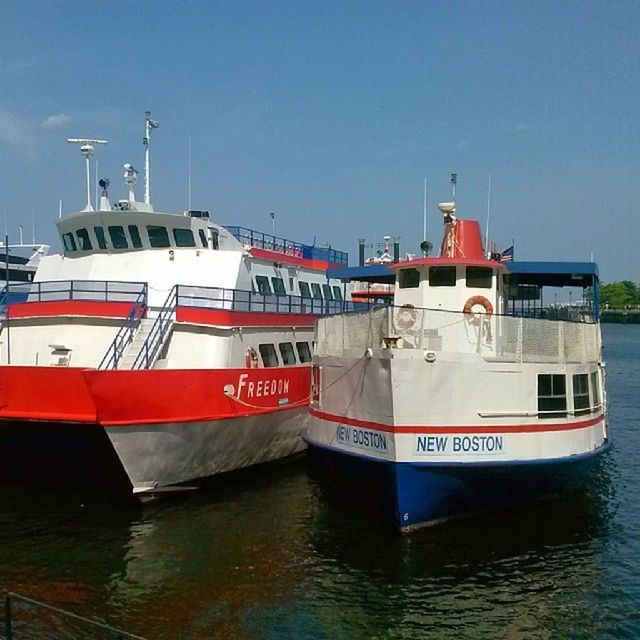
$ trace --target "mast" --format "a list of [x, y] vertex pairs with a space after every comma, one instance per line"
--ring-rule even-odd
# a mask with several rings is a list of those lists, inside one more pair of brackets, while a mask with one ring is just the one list
[[150, 204], [150, 169], [149, 152], [150, 138], [152, 129], [158, 128], [160, 126], [158, 122], [151, 119], [151, 111], [145, 111], [145, 136], [143, 139], [143, 143], [145, 147], [145, 193], [144, 200], [146, 204]]

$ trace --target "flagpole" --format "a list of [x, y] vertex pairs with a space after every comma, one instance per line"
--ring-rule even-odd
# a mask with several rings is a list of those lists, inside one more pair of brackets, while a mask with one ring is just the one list
[[423, 211], [423, 240], [427, 240], [427, 180], [425, 176], [424, 181], [424, 188]]
[[486, 257], [489, 258], [489, 234], [490, 212], [491, 186], [492, 184], [492, 175], [490, 172], [489, 177], [488, 187], [487, 204], [487, 217], [485, 233], [486, 234], [485, 253]]

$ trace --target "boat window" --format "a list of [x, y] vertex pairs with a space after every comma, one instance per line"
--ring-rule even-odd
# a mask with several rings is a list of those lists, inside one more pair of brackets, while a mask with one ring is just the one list
[[492, 286], [493, 271], [491, 268], [481, 267], [466, 267], [466, 286], [469, 288], [491, 288]]
[[279, 363], [274, 344], [260, 344], [259, 349], [264, 367], [277, 367]]
[[598, 371], [591, 372], [591, 385], [592, 391], [593, 405], [594, 409], [598, 409], [600, 404], [600, 392]]
[[564, 375], [556, 374], [538, 374], [538, 406], [539, 418], [556, 418], [566, 416], [567, 403], [566, 392], [566, 380]]
[[124, 229], [122, 226], [116, 225], [118, 226], [108, 226], [108, 230], [112, 245], [114, 249], [124, 249], [128, 248], [128, 244]]
[[405, 269], [401, 269], [399, 273], [399, 288], [403, 289], [406, 288], [415, 288], [419, 286], [420, 279], [420, 275], [418, 270], [414, 268], [409, 268]]
[[311, 294], [309, 284], [306, 282], [300, 281], [299, 284], [299, 288], [301, 297], [306, 298], [311, 298]]
[[456, 286], [456, 266], [437, 267], [430, 267], [429, 272], [429, 286], [437, 287], [444, 286]]
[[199, 238], [203, 248], [208, 248], [208, 244], [207, 242], [206, 235], [203, 229], [198, 229]]
[[271, 280], [273, 286], [273, 290], [276, 295], [286, 295], [286, 291], [283, 279], [278, 277], [272, 277]]
[[82, 228], [75, 231], [78, 238], [79, 244], [79, 249], [82, 251], [88, 250], [92, 250], [92, 244], [87, 229]]
[[156, 248], [165, 248], [171, 246], [167, 230], [164, 226], [151, 225], [147, 225], [147, 231], [151, 247]]
[[294, 350], [293, 346], [291, 342], [285, 342], [283, 343], [279, 343], [279, 348], [282, 361], [284, 365], [289, 365], [296, 364], [296, 359]]
[[589, 378], [588, 374], [573, 374], [573, 391], [574, 413], [576, 415], [583, 415], [590, 412], [589, 383]]
[[195, 242], [193, 234], [191, 229], [177, 228], [173, 228], [173, 234], [175, 241], [177, 247], [196, 247]]
[[311, 283], [311, 287], [313, 298], [320, 299], [322, 299], [322, 295], [320, 287], [318, 283]]
[[128, 225], [128, 228], [132, 243], [134, 248], [142, 248], [142, 243], [139, 231], [137, 225]]
[[328, 284], [323, 284], [322, 287], [323, 295], [326, 300], [333, 300], [333, 294], [331, 288]]
[[255, 279], [258, 292], [265, 295], [272, 293], [270, 286], [268, 277], [260, 275], [256, 275]]
[[212, 229], [210, 230], [211, 240], [211, 247], [214, 251], [219, 249], [219, 234], [217, 230]]
[[341, 289], [339, 285], [333, 285], [334, 298], [339, 301], [342, 301], [343, 299], [342, 293]]
[[98, 245], [100, 249], [107, 249], [106, 240], [104, 230], [102, 226], [94, 226], [94, 231], [97, 241]]
[[298, 354], [299, 361], [302, 363], [311, 362], [312, 358], [311, 352], [309, 347], [308, 342], [296, 342], [296, 346]]
[[72, 233], [64, 233], [62, 237], [65, 250], [71, 252], [77, 250], [75, 239]]

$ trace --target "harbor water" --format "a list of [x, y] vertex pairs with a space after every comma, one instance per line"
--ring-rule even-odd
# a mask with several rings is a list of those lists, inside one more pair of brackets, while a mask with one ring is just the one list
[[[133, 508], [77, 490], [0, 487], [0, 587], [149, 638], [328, 639], [373, 638], [397, 639], [418, 638], [640, 638], [640, 441], [640, 325], [609, 325], [603, 326], [612, 450], [604, 456], [594, 479], [584, 491], [565, 498], [460, 521], [402, 536], [330, 504], [320, 486], [305, 473], [304, 460], [235, 478], [233, 483], [215, 483], [202, 490]], [[95, 637], [89, 632], [42, 630], [19, 636], [38, 638]], [[20, 607], [13, 613], [19, 623]]]

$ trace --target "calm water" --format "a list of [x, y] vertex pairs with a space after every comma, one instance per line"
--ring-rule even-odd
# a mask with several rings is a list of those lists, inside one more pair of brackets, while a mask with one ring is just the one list
[[[607, 384], [614, 446], [588, 490], [569, 498], [453, 524], [402, 537], [350, 516], [329, 504], [299, 463], [190, 495], [137, 508], [125, 507], [74, 492], [1, 488], [0, 494], [0, 586], [152, 638], [526, 638], [639, 638], [640, 634], [640, 444], [638, 421], [640, 402], [640, 326], [605, 325]], [[50, 631], [37, 637], [54, 637]]]

